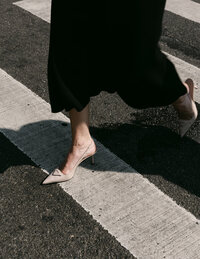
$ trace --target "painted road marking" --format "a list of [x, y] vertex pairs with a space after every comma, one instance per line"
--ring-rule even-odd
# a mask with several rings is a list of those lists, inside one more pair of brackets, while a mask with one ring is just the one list
[[200, 3], [190, 0], [167, 0], [165, 9], [176, 14], [181, 16], [185, 18], [195, 22], [200, 23]]
[[[75, 176], [71, 181], [59, 185], [72, 196], [81, 205], [92, 214], [94, 218], [98, 221], [125, 247], [134, 255], [138, 258], [179, 258], [200, 258], [200, 232], [199, 221], [190, 213], [180, 207], [167, 196], [123, 161], [117, 157], [97, 141], [96, 141], [98, 152], [96, 156], [96, 164], [93, 168], [86, 162], [79, 166]], [[2, 83], [0, 98], [0, 131], [47, 173], [52, 171], [63, 159], [66, 154], [66, 146], [70, 146], [70, 134], [69, 119], [61, 113], [53, 114], [50, 111], [50, 105], [23, 85], [18, 82], [7, 74], [2, 70], [0, 70], [1, 85]], [[182, 78], [190, 77], [194, 78], [196, 82], [200, 82], [200, 76], [199, 69], [179, 59], [167, 54], [175, 64]], [[49, 22], [50, 18], [47, 14], [47, 6], [45, 1], [45, 12], [44, 5], [30, 9], [32, 1], [23, 1], [17, 2], [18, 6], [25, 3], [29, 3], [26, 8], [34, 14]], [[196, 101], [200, 102], [199, 91], [196, 91], [195, 96]], [[62, 126], [62, 122], [66, 122], [68, 126]], [[58, 148], [60, 152], [58, 156], [57, 151]], [[42, 2], [37, 0], [38, 4]]]
[[[196, 2], [189, 0], [167, 0], [166, 4], [165, 9], [176, 14], [188, 19], [192, 21], [200, 23], [200, 4]], [[51, 0], [24, 0], [14, 3], [14, 4], [28, 11], [44, 20], [48, 22], [50, 22], [50, 18]]]
[[50, 23], [50, 16], [51, 4], [51, 0], [23, 0], [21, 1], [15, 2], [14, 4], [33, 14], [47, 22]]
[[[163, 193], [155, 186], [131, 167], [103, 146], [102, 144], [95, 140], [97, 145], [96, 164], [93, 166], [86, 160], [79, 166], [73, 179], [59, 185], [69, 194], [87, 211], [125, 247], [135, 256], [142, 259], [161, 258], [185, 258], [200, 258], [200, 221], [195, 218], [192, 214], [176, 204], [173, 200]], [[70, 146], [71, 140], [70, 121], [63, 113], [51, 113], [50, 104], [46, 102], [32, 91], [0, 69], [1, 90], [0, 99], [0, 131], [23, 152], [47, 173], [52, 171], [64, 158], [66, 154], [66, 147]], [[63, 126], [62, 123], [66, 123], [69, 126]]]

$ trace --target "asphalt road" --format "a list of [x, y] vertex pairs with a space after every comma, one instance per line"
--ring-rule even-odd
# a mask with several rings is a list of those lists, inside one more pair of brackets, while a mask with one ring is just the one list
[[[56, 185], [45, 188], [37, 185], [46, 175], [24, 154], [2, 134], [0, 134], [0, 216], [1, 220], [0, 229], [0, 258], [135, 258], [78, 204], [66, 193]], [[199, 118], [185, 138], [181, 140], [177, 134], [177, 118], [172, 106], [138, 111], [126, 105], [117, 94], [109, 94], [103, 91], [99, 96], [91, 97], [90, 116], [91, 134], [105, 146], [157, 186], [163, 192], [200, 219], [200, 171], [199, 167], [200, 149], [199, 143], [195, 140], [199, 135]], [[12, 0], [0, 0], [0, 67], [49, 103], [46, 74], [49, 40], [49, 24], [35, 16], [12, 4]], [[166, 11], [163, 22], [163, 32], [160, 43], [163, 50], [188, 62], [200, 68], [200, 25], [196, 23]]]

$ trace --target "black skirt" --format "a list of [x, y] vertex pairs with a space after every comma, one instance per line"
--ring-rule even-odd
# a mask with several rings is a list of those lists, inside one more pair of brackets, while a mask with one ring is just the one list
[[51, 17], [50, 40], [48, 66], [48, 83], [51, 111], [55, 113], [64, 110], [68, 111], [74, 108], [80, 112], [89, 102], [91, 96], [98, 95], [102, 90], [111, 93], [117, 92], [124, 101], [132, 107], [140, 109], [151, 107], [155, 107], [168, 105], [175, 101], [180, 96], [186, 93], [186, 89], [179, 77], [174, 66], [160, 50], [159, 41], [162, 30], [162, 21], [165, 4], [165, 0], [123, 0], [125, 1], [111, 0], [94, 1], [86, 0], [52, 0]]

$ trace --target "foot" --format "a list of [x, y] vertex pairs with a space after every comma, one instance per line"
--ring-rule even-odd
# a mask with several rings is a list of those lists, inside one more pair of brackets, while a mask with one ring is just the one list
[[70, 172], [74, 167], [80, 159], [85, 151], [87, 156], [92, 156], [96, 151], [96, 146], [94, 140], [91, 138], [90, 138], [81, 143], [77, 141], [77, 143], [72, 143], [72, 145], [68, 154], [66, 158], [59, 167], [59, 170], [64, 174], [66, 174]]
[[192, 80], [193, 79], [187, 79], [184, 83], [187, 89], [187, 93], [179, 98], [176, 102], [173, 103], [174, 107], [178, 113], [179, 119], [179, 133], [182, 138], [187, 132], [195, 121], [198, 115], [198, 111], [196, 107], [195, 103], [193, 100], [194, 84]]
[[193, 83], [192, 79], [189, 79], [189, 78], [185, 81], [184, 85], [185, 85], [187, 89], [187, 93], [184, 95], [178, 98], [178, 100], [173, 103], [173, 105], [175, 109], [178, 113], [178, 115], [179, 119], [184, 120], [190, 120], [194, 115], [194, 109], [192, 104], [193, 100], [194, 83]]

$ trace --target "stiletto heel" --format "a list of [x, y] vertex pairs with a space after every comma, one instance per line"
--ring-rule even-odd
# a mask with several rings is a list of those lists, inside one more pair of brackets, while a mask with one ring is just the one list
[[94, 165], [95, 164], [94, 155], [92, 155], [91, 160], [91, 164]]

